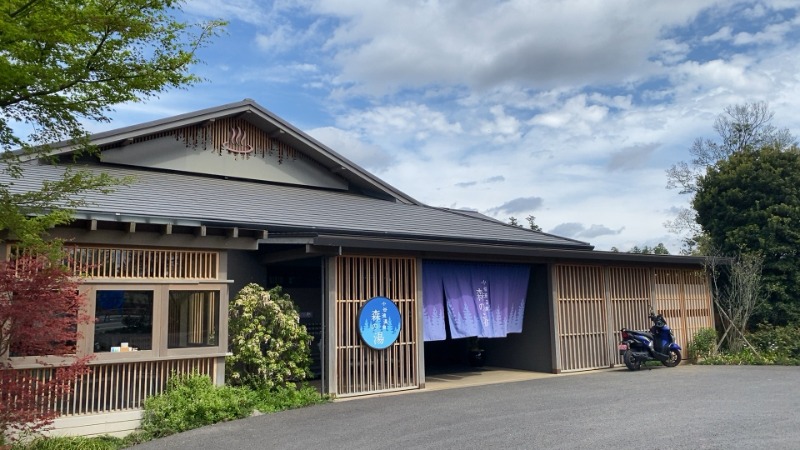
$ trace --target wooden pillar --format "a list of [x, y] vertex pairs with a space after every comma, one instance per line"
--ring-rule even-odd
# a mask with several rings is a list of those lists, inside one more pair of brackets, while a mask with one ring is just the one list
[[337, 394], [338, 381], [337, 376], [336, 336], [337, 332], [336, 311], [336, 272], [337, 270], [335, 257], [328, 257], [325, 261], [326, 266], [327, 282], [322, 294], [326, 296], [326, 314], [324, 326], [323, 338], [325, 341], [323, 358], [325, 359], [323, 376], [327, 383], [327, 391], [324, 393], [333, 394]]
[[547, 271], [547, 281], [550, 300], [550, 327], [552, 331], [551, 338], [551, 364], [553, 373], [560, 373], [562, 369], [561, 360], [561, 351], [558, 322], [558, 307], [557, 284], [558, 280], [556, 272], [556, 265], [552, 264], [548, 264]]
[[422, 260], [417, 257], [416, 264], [416, 296], [417, 332], [416, 341], [418, 346], [417, 357], [416, 361], [419, 387], [425, 389], [424, 339], [423, 300], [423, 293], [422, 284], [424, 280], [422, 278]]

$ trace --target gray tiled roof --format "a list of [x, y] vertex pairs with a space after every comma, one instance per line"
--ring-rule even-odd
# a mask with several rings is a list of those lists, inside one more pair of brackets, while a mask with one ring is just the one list
[[[492, 219], [483, 219], [470, 214], [426, 206], [399, 203], [375, 199], [342, 192], [194, 175], [107, 166], [86, 166], [88, 170], [106, 172], [115, 177], [135, 176], [137, 181], [131, 185], [121, 187], [112, 194], [91, 193], [85, 196], [90, 205], [79, 209], [81, 215], [117, 215], [145, 219], [160, 219], [194, 221], [204, 224], [226, 224], [243, 227], [255, 227], [277, 230], [368, 234], [396, 238], [453, 240], [475, 242], [494, 242], [500, 244], [587, 249], [592, 247], [587, 243], [511, 226]], [[13, 191], [36, 189], [43, 180], [59, 178], [64, 169], [60, 167], [30, 164], [25, 170], [23, 179], [14, 181]]]

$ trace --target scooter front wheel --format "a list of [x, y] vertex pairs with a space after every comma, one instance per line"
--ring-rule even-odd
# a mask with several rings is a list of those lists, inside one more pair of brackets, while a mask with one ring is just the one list
[[669, 349], [669, 359], [662, 362], [664, 366], [669, 367], [674, 367], [680, 364], [682, 357], [680, 351], [673, 349]]
[[634, 371], [639, 370], [641, 366], [641, 361], [636, 358], [633, 353], [629, 348], [623, 355], [623, 360], [626, 366], [629, 370]]

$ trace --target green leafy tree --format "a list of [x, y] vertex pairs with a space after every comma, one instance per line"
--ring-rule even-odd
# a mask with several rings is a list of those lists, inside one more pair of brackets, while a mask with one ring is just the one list
[[226, 359], [226, 375], [230, 384], [237, 385], [244, 385], [259, 389], [273, 389], [287, 387], [291, 382], [305, 380], [310, 373], [310, 344], [312, 339], [305, 327], [299, 323], [299, 316], [289, 296], [278, 285], [268, 291], [256, 284], [249, 284], [240, 291], [230, 306], [229, 339], [232, 355]]
[[652, 248], [647, 245], [642, 247], [634, 246], [630, 251], [630, 253], [643, 254], [666, 255], [669, 255], [669, 251], [663, 243], [659, 243], [659, 244]]
[[[540, 226], [535, 223], [536, 216], [530, 215], [525, 218], [528, 223], [529, 229], [534, 231], [541, 232], [542, 230]], [[513, 216], [509, 218], [509, 224], [523, 229], [523, 225], [518, 222], [518, 220]]]
[[[64, 256], [58, 240], [47, 239], [47, 230], [73, 220], [72, 210], [86, 203], [82, 197], [87, 192], [107, 192], [128, 181], [65, 166], [62, 177], [50, 180], [26, 193], [16, 189], [24, 178], [25, 162], [36, 157], [51, 165], [62, 162], [52, 154], [52, 143], [73, 149], [79, 157], [94, 154], [83, 121], [107, 122], [114, 104], [142, 101], [172, 88], [180, 88], [201, 80], [188, 70], [197, 62], [196, 51], [220, 30], [221, 22], [192, 25], [174, 19], [181, 3], [170, 0], [4, 0], [0, 5], [0, 238], [16, 241], [22, 252], [50, 255], [49, 267], [56, 267]], [[15, 272], [0, 296], [15, 311], [26, 298], [16, 294], [24, 288], [24, 278]], [[39, 331], [38, 340], [51, 347], [59, 340], [59, 328], [45, 326], [34, 315], [15, 320], [20, 324], [31, 323]], [[4, 422], [12, 427], [38, 419], [24, 414], [27, 407], [3, 401]], [[3, 364], [4, 378], [3, 393], [13, 396], [14, 390], [30, 392], [30, 383], [22, 379], [9, 377], [14, 364]], [[70, 318], [75, 314], [55, 301], [39, 302], [38, 309], [55, 318]], [[75, 289], [66, 279], [48, 288], [51, 295]], [[37, 349], [36, 354], [58, 354], [57, 349]], [[8, 323], [1, 323], [2, 332], [15, 331]], [[9, 339], [19, 341], [22, 331], [18, 330]]]
[[[667, 189], [679, 189], [680, 193], [690, 196], [690, 204], [698, 191], [698, 181], [706, 172], [737, 153], [747, 150], [752, 150], [767, 146], [779, 149], [786, 149], [796, 144], [796, 138], [786, 129], [778, 129], [772, 123], [774, 115], [764, 101], [726, 107], [723, 113], [718, 116], [713, 127], [718, 136], [717, 140], [697, 138], [689, 150], [693, 158], [689, 161], [680, 161], [667, 170]], [[685, 237], [683, 253], [706, 254], [713, 251], [710, 243], [697, 222], [696, 211], [692, 208], [681, 208], [674, 220], [666, 221], [665, 226], [672, 231]]]
[[535, 223], [535, 216], [531, 215], [530, 215], [526, 217], [527, 221], [530, 229], [534, 231], [541, 232], [542, 230], [540, 226]]
[[800, 267], [797, 263], [800, 250], [800, 195], [800, 150], [795, 146], [785, 149], [774, 146], [767, 146], [757, 149], [750, 149], [738, 152], [708, 170], [699, 180], [693, 206], [697, 213], [697, 220], [713, 246], [725, 255], [760, 254], [764, 257], [762, 281], [766, 290], [767, 304], [752, 316], [755, 322], [765, 319], [776, 325], [800, 321]]
[[200, 80], [188, 70], [197, 62], [196, 50], [207, 43], [221, 26], [220, 21], [190, 26], [172, 17], [179, 9], [180, 2], [169, 0], [5, 0], [0, 9], [0, 172], [6, 176], [0, 183], [0, 231], [7, 231], [28, 246], [43, 245], [42, 235], [48, 228], [71, 221], [70, 209], [82, 205], [81, 194], [85, 192], [111, 189], [122, 181], [80, 170], [66, 169], [62, 178], [49, 181], [36, 192], [21, 194], [12, 192], [9, 188], [13, 180], [22, 178], [25, 159], [48, 156], [51, 142], [64, 142], [80, 152], [92, 152], [82, 121], [107, 122], [114, 104], [143, 101], [169, 89], [190, 85]]
[[652, 249], [652, 253], [656, 255], [670, 255], [669, 251], [663, 243], [660, 243]]

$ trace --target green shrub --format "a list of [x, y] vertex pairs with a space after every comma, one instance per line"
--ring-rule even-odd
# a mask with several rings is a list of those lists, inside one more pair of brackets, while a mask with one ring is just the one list
[[331, 399], [325, 395], [321, 395], [315, 388], [305, 385], [298, 388], [293, 384], [281, 387], [270, 390], [264, 389], [256, 392], [256, 409], [261, 412], [267, 413], [274, 412], [328, 402]]
[[209, 377], [197, 374], [181, 376], [173, 376], [168, 381], [167, 389], [162, 394], [148, 398], [145, 402], [142, 429], [154, 437], [160, 437], [219, 422], [237, 419], [249, 416], [252, 412], [255, 404], [255, 396], [251, 390], [227, 386], [214, 386]]
[[687, 356], [690, 360], [695, 361], [702, 359], [706, 359], [712, 356], [716, 352], [717, 338], [716, 330], [712, 328], [703, 328], [697, 331], [687, 347]]
[[226, 359], [226, 374], [228, 383], [234, 385], [245, 385], [257, 390], [285, 387], [307, 378], [310, 373], [310, 349], [311, 337], [304, 326], [299, 324], [299, 316], [288, 294], [283, 293], [279, 285], [267, 292], [258, 284], [249, 284], [240, 291], [230, 306], [229, 339], [232, 355]]
[[755, 347], [757, 351], [773, 359], [777, 360], [788, 361], [800, 359], [800, 326], [796, 325], [779, 326], [775, 326], [771, 324], [763, 323], [758, 326], [756, 330], [748, 335], [748, 341]]

